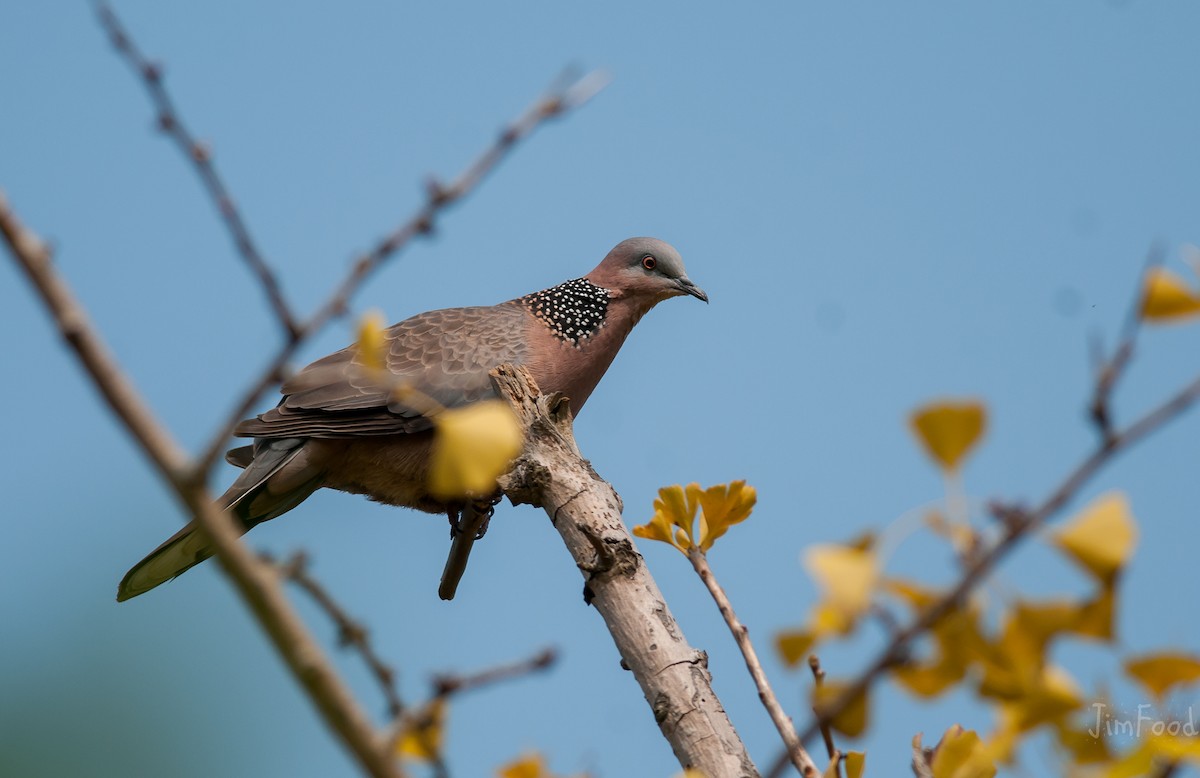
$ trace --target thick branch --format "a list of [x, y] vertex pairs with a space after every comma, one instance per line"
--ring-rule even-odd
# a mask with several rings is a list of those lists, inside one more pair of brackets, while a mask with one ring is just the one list
[[706, 655], [688, 645], [621, 519], [621, 503], [614, 490], [582, 459], [574, 442], [568, 405], [561, 396], [542, 397], [526, 370], [505, 365], [492, 373], [501, 394], [508, 398], [527, 432], [526, 451], [500, 485], [513, 502], [543, 506], [585, 578], [584, 598], [601, 614], [622, 657], [622, 666], [630, 670], [641, 687], [656, 720], [682, 766], [694, 768], [709, 778], [758, 775], [743, 745], [711, 687]]
[[258, 561], [241, 540], [228, 513], [215, 507], [202, 482], [180, 476], [187, 470], [185, 456], [122, 372], [63, 279], [56, 273], [47, 247], [19, 222], [0, 192], [0, 230], [17, 265], [22, 268], [67, 342], [87, 371], [93, 384], [213, 543], [216, 556], [291, 671], [333, 731], [367, 773], [373, 776], [401, 775], [377, 733], [285, 597], [279, 579], [273, 568]]

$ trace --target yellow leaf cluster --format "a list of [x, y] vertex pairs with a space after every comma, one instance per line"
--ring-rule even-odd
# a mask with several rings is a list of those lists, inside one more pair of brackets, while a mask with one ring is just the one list
[[[719, 484], [703, 489], [696, 483], [668, 486], [659, 490], [659, 496], [654, 502], [654, 515], [646, 524], [634, 527], [633, 532], [636, 536], [670, 544], [685, 554], [694, 546], [705, 552], [712, 548], [715, 541], [726, 533], [731, 526], [748, 518], [757, 500], [756, 490], [742, 479], [728, 484]], [[699, 532], [695, 531], [697, 514], [699, 514]]]
[[496, 478], [504, 473], [523, 447], [523, 432], [510, 407], [502, 400], [484, 400], [461, 408], [449, 409], [434, 416], [435, 432], [429, 479], [430, 492], [442, 499], [489, 496], [496, 491]]
[[[901, 686], [922, 697], [933, 697], [971, 678], [980, 697], [995, 699], [1000, 716], [998, 729], [984, 744], [989, 765], [1008, 759], [1020, 738], [1030, 730], [1046, 725], [1053, 727], [1063, 748], [1074, 755], [1078, 763], [1101, 761], [1109, 757], [1104, 742], [1079, 731], [1070, 722], [1084, 708], [1084, 698], [1066, 671], [1047, 663], [1047, 653], [1054, 638], [1065, 633], [1111, 640], [1115, 576], [1092, 599], [1078, 603], [1064, 599], [1039, 602], [1016, 602], [1008, 611], [1001, 629], [994, 635], [982, 628], [982, 611], [971, 602], [948, 612], [929, 629], [934, 647], [932, 655], [897, 667], [891, 675]], [[943, 594], [902, 579], [887, 579], [881, 588], [908, 604], [917, 616]]]
[[1161, 652], [1127, 660], [1124, 665], [1125, 672], [1136, 680], [1154, 696], [1161, 699], [1176, 686], [1192, 684], [1200, 680], [1200, 657], [1176, 652]]
[[1144, 320], [1157, 323], [1177, 321], [1200, 314], [1200, 294], [1188, 286], [1184, 280], [1170, 271], [1160, 268], [1153, 268], [1146, 274], [1140, 313]]
[[934, 778], [990, 778], [996, 774], [995, 757], [990, 747], [973, 730], [964, 730], [960, 725], [955, 725], [948, 729], [936, 747], [930, 765]]
[[792, 667], [805, 659], [810, 648], [826, 637], [850, 632], [861, 616], [870, 608], [874, 591], [879, 581], [879, 561], [873, 547], [874, 537], [865, 536], [852, 545], [822, 544], [811, 547], [804, 554], [804, 565], [821, 589], [822, 597], [811, 611], [807, 621], [802, 627], [777, 634], [775, 639], [776, 649], [785, 663]]
[[[896, 681], [913, 693], [923, 697], [934, 697], [962, 681], [972, 661], [983, 653], [985, 642], [978, 629], [979, 611], [972, 603], [950, 611], [933, 625], [930, 631], [935, 647], [935, 655], [923, 661], [913, 661], [897, 667], [892, 673]], [[901, 579], [889, 579], [883, 583], [884, 590], [907, 602], [917, 614], [937, 600], [940, 593]]]
[[986, 424], [986, 408], [977, 401], [943, 401], [921, 407], [912, 413], [909, 421], [913, 432], [931, 457], [947, 472], [957, 471], [965, 457], [983, 434]]
[[443, 746], [446, 715], [448, 706], [443, 698], [438, 697], [429, 702], [420, 711], [406, 717], [400, 736], [396, 743], [396, 753], [403, 758], [420, 761], [431, 762], [439, 759]]

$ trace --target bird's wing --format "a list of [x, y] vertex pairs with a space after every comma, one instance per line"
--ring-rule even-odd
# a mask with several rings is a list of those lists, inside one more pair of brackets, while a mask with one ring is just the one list
[[[465, 405], [495, 394], [488, 372], [501, 363], [523, 363], [527, 357], [524, 333], [525, 312], [518, 304], [508, 303], [497, 306], [447, 309], [422, 313], [387, 329], [386, 371], [382, 377], [368, 369], [356, 347], [344, 348], [305, 367], [282, 385], [283, 399], [277, 407], [238, 426], [236, 435], [261, 437], [306, 437], [335, 438], [415, 432], [429, 428], [437, 407], [451, 408]], [[406, 396], [402, 387], [415, 391]]]

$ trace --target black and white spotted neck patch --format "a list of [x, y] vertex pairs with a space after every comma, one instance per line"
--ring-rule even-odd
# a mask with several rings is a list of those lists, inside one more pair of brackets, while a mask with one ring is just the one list
[[594, 335], [605, 323], [610, 296], [607, 290], [582, 278], [565, 282], [554, 287], [527, 295], [520, 299], [527, 309], [557, 337], [577, 347]]

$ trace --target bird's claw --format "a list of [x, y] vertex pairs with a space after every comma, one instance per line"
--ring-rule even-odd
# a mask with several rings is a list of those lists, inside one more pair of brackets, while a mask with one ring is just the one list
[[[502, 497], [498, 496], [488, 501], [481, 501], [473, 503], [475, 517], [479, 522], [474, 539], [478, 540], [484, 538], [495, 510], [495, 506], [500, 502]], [[465, 533], [469, 530], [469, 526], [463, 522], [463, 510], [450, 512], [449, 517], [452, 538]]]

